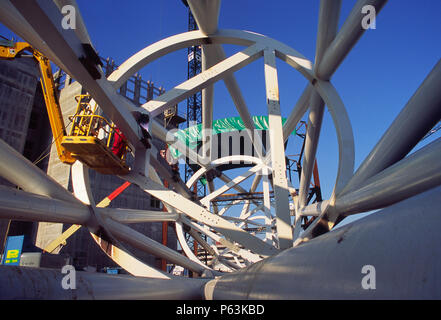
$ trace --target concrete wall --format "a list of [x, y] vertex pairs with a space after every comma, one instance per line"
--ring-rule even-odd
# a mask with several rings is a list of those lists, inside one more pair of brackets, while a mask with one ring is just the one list
[[38, 70], [35, 62], [31, 59], [23, 58], [10, 61], [0, 60], [0, 138], [2, 139], [19, 152], [23, 153], [26, 140], [27, 132], [37, 85], [38, 81]]
[[[2, 139], [30, 160], [34, 162], [45, 150], [50, 143], [51, 134], [48, 125], [48, 119], [39, 81], [39, 70], [37, 64], [33, 59], [27, 58], [16, 58], [18, 59], [8, 61], [4, 60], [0, 60], [0, 138]], [[24, 250], [35, 250], [33, 244], [35, 237], [35, 231], [34, 224], [29, 222], [13, 221], [9, 227], [9, 235], [25, 235]], [[8, 227], [9, 220], [0, 220], [0, 248], [3, 249], [3, 243]], [[38, 162], [38, 166], [45, 171], [47, 166], [47, 161], [43, 161]], [[0, 184], [7, 185], [13, 187], [10, 183], [0, 177]]]
[[[63, 115], [63, 120], [68, 132], [70, 128], [69, 124], [70, 122], [68, 117], [75, 113], [77, 104], [76, 105], [75, 96], [82, 93], [82, 88], [78, 82], [69, 83], [71, 82], [67, 78], [65, 86], [60, 92], [59, 96], [59, 100]], [[49, 161], [47, 171], [48, 175], [55, 179], [58, 183], [72, 192], [70, 176], [70, 166], [61, 162], [58, 157], [56, 146], [52, 145], [50, 152]], [[50, 223], [42, 222], [38, 224], [38, 229], [35, 243], [37, 247], [43, 249], [52, 241], [62, 234], [63, 230], [63, 224], [57, 223]], [[56, 249], [53, 253], [59, 253], [60, 249]]]

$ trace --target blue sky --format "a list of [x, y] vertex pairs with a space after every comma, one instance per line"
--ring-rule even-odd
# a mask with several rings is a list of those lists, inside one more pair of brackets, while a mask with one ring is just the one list
[[[355, 143], [357, 168], [436, 63], [441, 58], [441, 0], [390, 0], [378, 15], [375, 30], [367, 30], [331, 79], [346, 106], [353, 128]], [[94, 45], [101, 56], [111, 57], [119, 64], [141, 49], [161, 39], [187, 30], [187, 9], [180, 0], [137, 1], [103, 0], [77, 0]], [[221, 7], [219, 28], [242, 29], [263, 34], [281, 41], [297, 50], [309, 59], [314, 60], [319, 0], [266, 1], [260, 0], [223, 0]], [[326, 110], [317, 157], [324, 196], [329, 197], [335, 180], [338, 150], [335, 131], [329, 114]], [[144, 79], [153, 81], [167, 90], [185, 80], [187, 73], [186, 51], [179, 51], [151, 64], [141, 72]], [[266, 110], [264, 89], [263, 60], [258, 60], [236, 74], [246, 101], [253, 115], [265, 114]], [[306, 85], [306, 81], [293, 69], [278, 61], [282, 115], [287, 116]], [[218, 82], [215, 87], [215, 119], [237, 115], [233, 104], [223, 84]], [[343, 0], [340, 21], [340, 27], [354, 5], [354, 0]], [[300, 147], [291, 141], [288, 153], [297, 153]], [[11, 38], [11, 33], [0, 24], [0, 34]], [[230, 46], [225, 50], [230, 53], [240, 49]], [[181, 112], [185, 112], [185, 103], [180, 103]], [[439, 137], [439, 133], [432, 136], [427, 142]]]

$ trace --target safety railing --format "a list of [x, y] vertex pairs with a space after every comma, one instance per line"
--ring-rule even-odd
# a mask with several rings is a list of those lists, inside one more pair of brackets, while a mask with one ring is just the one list
[[79, 95], [75, 97], [78, 103], [76, 113], [75, 115], [69, 117], [69, 119], [72, 123], [72, 127], [69, 136], [83, 136], [94, 137], [101, 141], [114, 155], [125, 162], [127, 153], [132, 151], [128, 144], [127, 140], [124, 135], [116, 126], [113, 122], [110, 122], [103, 116], [96, 114], [99, 109], [96, 103], [93, 107], [90, 104], [91, 99], [90, 95]]

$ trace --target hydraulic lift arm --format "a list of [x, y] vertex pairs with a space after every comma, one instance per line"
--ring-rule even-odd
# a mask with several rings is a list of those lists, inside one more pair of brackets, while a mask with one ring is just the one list
[[8, 41], [2, 41], [0, 44], [0, 58], [10, 60], [14, 59], [25, 51], [29, 51], [32, 55], [39, 65], [41, 77], [40, 78], [49, 119], [59, 159], [64, 163], [69, 164], [73, 164], [76, 160], [66, 148], [62, 146], [61, 142], [64, 136], [66, 136], [66, 131], [60, 107], [55, 89], [55, 85], [49, 60], [26, 42], [19, 42], [15, 43]]

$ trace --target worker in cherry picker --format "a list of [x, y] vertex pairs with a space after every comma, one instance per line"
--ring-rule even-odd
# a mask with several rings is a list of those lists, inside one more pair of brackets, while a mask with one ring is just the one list
[[[149, 116], [144, 113], [137, 112], [135, 115], [136, 120], [140, 127], [142, 134], [141, 141], [147, 149], [151, 148], [150, 140], [151, 136], [148, 131]], [[115, 127], [114, 142], [113, 140], [112, 151], [118, 158], [121, 158], [125, 151], [126, 145], [126, 138], [119, 128]]]
[[114, 140], [113, 138], [112, 153], [115, 154], [118, 158], [122, 158], [126, 148], [126, 138], [119, 128], [115, 127]]
[[180, 181], [179, 167], [177, 161], [173, 159], [169, 153], [168, 148], [165, 150], [160, 150], [158, 160], [165, 165], [170, 167], [172, 175], [172, 179], [176, 182]]

